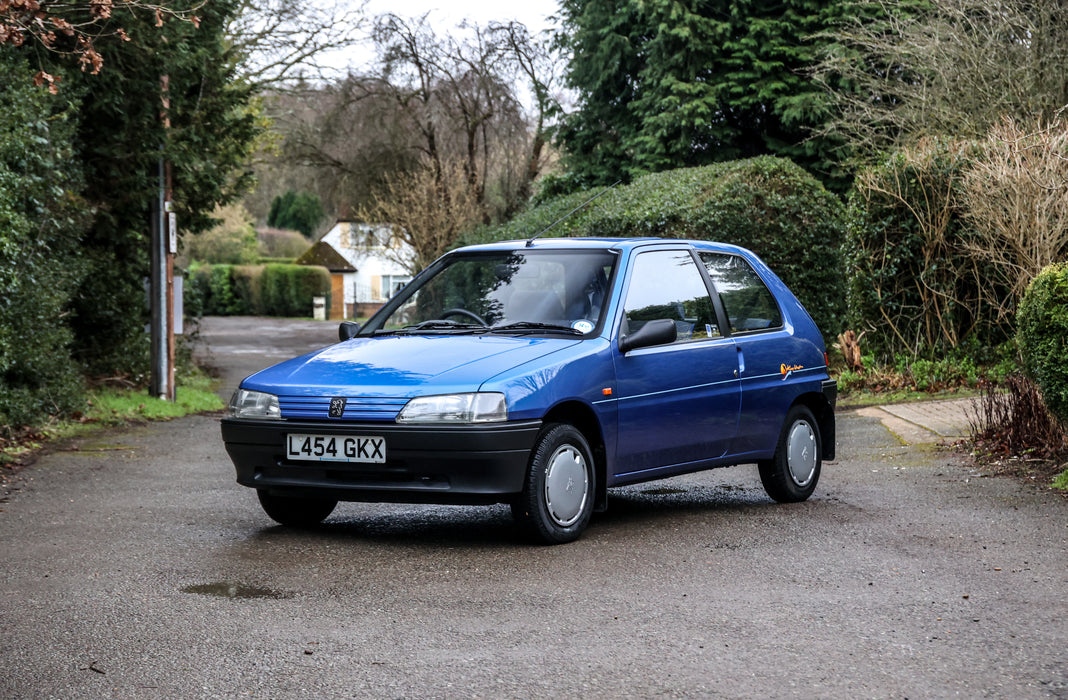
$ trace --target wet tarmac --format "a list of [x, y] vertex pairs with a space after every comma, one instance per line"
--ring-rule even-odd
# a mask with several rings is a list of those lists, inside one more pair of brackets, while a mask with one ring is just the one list
[[[506, 506], [474, 507], [342, 504], [319, 530], [296, 531], [278, 527], [262, 513], [253, 492], [237, 485], [219, 436], [218, 416], [199, 416], [131, 428], [84, 444], [85, 450], [48, 454], [22, 473], [22, 486], [0, 509], [0, 698], [615, 697], [832, 698], [1068, 698], [1064, 650], [1068, 645], [1068, 501], [1036, 485], [982, 475], [963, 454], [932, 439], [905, 441], [884, 422], [888, 416], [848, 412], [838, 415], [838, 461], [827, 463], [813, 499], [785, 506], [767, 500], [752, 464], [613, 490], [607, 512], [595, 516], [586, 535], [573, 545], [532, 547], [517, 532]], [[277, 360], [332, 341], [336, 325], [253, 319], [207, 319], [202, 336], [229, 393], [243, 375]]]

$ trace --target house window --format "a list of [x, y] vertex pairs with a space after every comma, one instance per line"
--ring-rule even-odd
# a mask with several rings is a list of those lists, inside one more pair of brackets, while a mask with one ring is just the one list
[[381, 275], [381, 298], [386, 299], [390, 298], [411, 280], [411, 276], [403, 275]]

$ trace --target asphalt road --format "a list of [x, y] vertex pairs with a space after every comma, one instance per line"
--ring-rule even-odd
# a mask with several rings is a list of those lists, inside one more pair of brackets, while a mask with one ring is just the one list
[[[905, 446], [875, 417], [839, 414], [839, 461], [827, 465], [815, 496], [801, 505], [775, 505], [764, 496], [754, 467], [745, 466], [617, 490], [580, 542], [558, 547], [535, 547], [519, 541], [506, 507], [477, 508], [342, 504], [319, 532], [292, 532], [272, 525], [249, 490], [238, 486], [220, 440], [218, 416], [199, 416], [105, 435], [45, 456], [23, 473], [21, 487], [0, 510], [0, 698], [383, 697], [1068, 698], [1068, 503], [1063, 497], [1007, 479], [981, 477], [959, 453], [931, 445]], [[202, 332], [228, 392], [246, 372], [334, 338], [335, 325], [255, 319], [208, 320]]]

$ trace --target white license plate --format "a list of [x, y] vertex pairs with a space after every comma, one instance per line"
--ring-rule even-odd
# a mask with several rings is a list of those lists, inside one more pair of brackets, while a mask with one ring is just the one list
[[352, 436], [330, 435], [287, 434], [287, 455], [290, 460], [305, 461], [326, 461], [360, 463], [386, 463], [386, 451], [385, 438], [378, 436]]

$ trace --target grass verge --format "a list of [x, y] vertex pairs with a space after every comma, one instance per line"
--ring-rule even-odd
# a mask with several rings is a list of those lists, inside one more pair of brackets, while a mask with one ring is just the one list
[[108, 428], [125, 425], [173, 419], [193, 414], [222, 410], [224, 405], [215, 392], [212, 379], [200, 372], [185, 377], [176, 390], [176, 400], [172, 402], [149, 396], [147, 389], [132, 389], [104, 386], [92, 389], [88, 394], [84, 411], [67, 419], [53, 421], [41, 426], [23, 428], [13, 432], [11, 437], [0, 440], [0, 483], [20, 466], [28, 464], [52, 442], [90, 435]]

